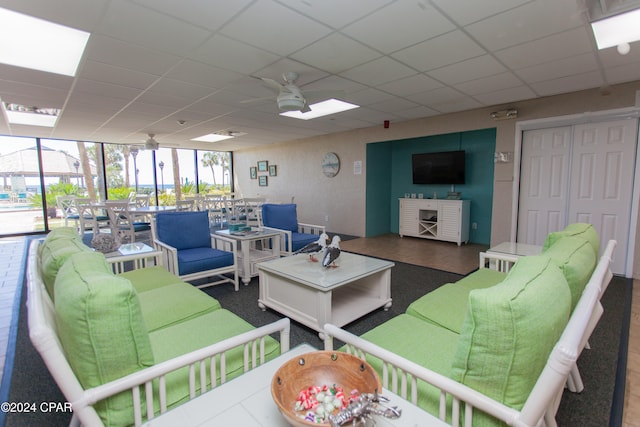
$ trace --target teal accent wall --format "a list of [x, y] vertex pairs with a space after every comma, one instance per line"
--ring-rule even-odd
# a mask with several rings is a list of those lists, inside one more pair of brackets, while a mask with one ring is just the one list
[[383, 143], [379, 144], [372, 144], [378, 146], [372, 150], [368, 150], [370, 143], [367, 147], [366, 160], [367, 169], [366, 180], [366, 236], [372, 236], [388, 233], [391, 220], [391, 213], [389, 201], [389, 196], [392, 191], [392, 168], [388, 166], [392, 153], [392, 144], [388, 143]]
[[366, 237], [387, 233], [399, 233], [399, 198], [404, 197], [405, 193], [422, 193], [425, 198], [432, 198], [435, 192], [438, 198], [446, 198], [447, 192], [452, 191], [451, 185], [413, 185], [412, 180], [412, 154], [417, 153], [460, 150], [465, 150], [466, 172], [466, 184], [456, 185], [454, 191], [462, 192], [462, 198], [471, 200], [471, 223], [477, 223], [477, 230], [470, 229], [470, 239], [471, 243], [490, 244], [494, 175], [494, 158], [496, 134], [495, 128], [481, 130], [367, 144], [367, 202]]

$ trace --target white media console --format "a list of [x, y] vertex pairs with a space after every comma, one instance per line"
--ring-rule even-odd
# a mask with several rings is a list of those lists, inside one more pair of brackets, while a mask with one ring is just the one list
[[399, 223], [399, 233], [401, 237], [410, 236], [445, 241], [455, 242], [460, 246], [462, 242], [467, 243], [469, 239], [470, 200], [462, 200], [432, 199], [400, 198]]

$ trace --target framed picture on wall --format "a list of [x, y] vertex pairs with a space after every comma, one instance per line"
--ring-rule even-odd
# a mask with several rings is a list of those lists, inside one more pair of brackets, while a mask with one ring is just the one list
[[259, 176], [259, 186], [264, 187], [268, 186], [268, 177], [266, 176]]
[[277, 176], [277, 166], [275, 165], [269, 165], [269, 176]]
[[268, 161], [264, 160], [266, 161], [258, 161], [257, 164], [258, 172], [264, 172], [268, 171]]
[[257, 179], [257, 168], [255, 167], [250, 167], [250, 178], [253, 179]]

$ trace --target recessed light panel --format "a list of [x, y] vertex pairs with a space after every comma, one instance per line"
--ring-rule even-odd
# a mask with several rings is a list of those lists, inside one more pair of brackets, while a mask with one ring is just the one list
[[312, 119], [360, 107], [357, 105], [353, 104], [332, 98], [332, 99], [327, 100], [310, 105], [309, 108], [312, 110], [307, 112], [295, 111], [291, 111], [282, 113], [279, 115], [305, 120]]
[[619, 45], [625, 43], [629, 43], [640, 40], [640, 9], [635, 10], [606, 18], [591, 23], [598, 49], [602, 49]]
[[10, 65], [70, 76], [74, 76], [90, 35], [89, 33], [5, 9], [0, 8], [0, 25], [3, 35], [0, 39], [0, 62]]
[[232, 138], [234, 137], [229, 135], [224, 135], [213, 133], [210, 134], [205, 135], [195, 138], [193, 138], [192, 141], [207, 142], [216, 142]]

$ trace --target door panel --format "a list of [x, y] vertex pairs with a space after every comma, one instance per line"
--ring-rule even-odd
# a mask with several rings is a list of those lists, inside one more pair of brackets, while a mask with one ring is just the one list
[[637, 120], [620, 120], [603, 123], [593, 123], [575, 126], [574, 134], [573, 153], [574, 165], [572, 169], [569, 203], [568, 222], [582, 221], [592, 223], [600, 235], [601, 251], [608, 240], [615, 239], [618, 243], [612, 269], [616, 273], [624, 273], [625, 255], [629, 242], [629, 229], [631, 217], [637, 131]]
[[631, 220], [633, 188], [639, 122], [635, 119], [583, 124], [572, 126], [527, 131], [523, 134], [517, 242], [541, 245], [549, 232], [560, 230], [570, 223], [584, 222], [593, 224], [601, 238], [601, 251], [608, 240], [615, 239], [618, 243], [611, 270], [618, 274], [625, 274], [626, 253], [628, 249]]
[[566, 221], [566, 204], [569, 175], [569, 158], [571, 138], [571, 127], [554, 128], [534, 130], [525, 132], [522, 147], [521, 182], [517, 242], [542, 245], [548, 233], [560, 229]]

